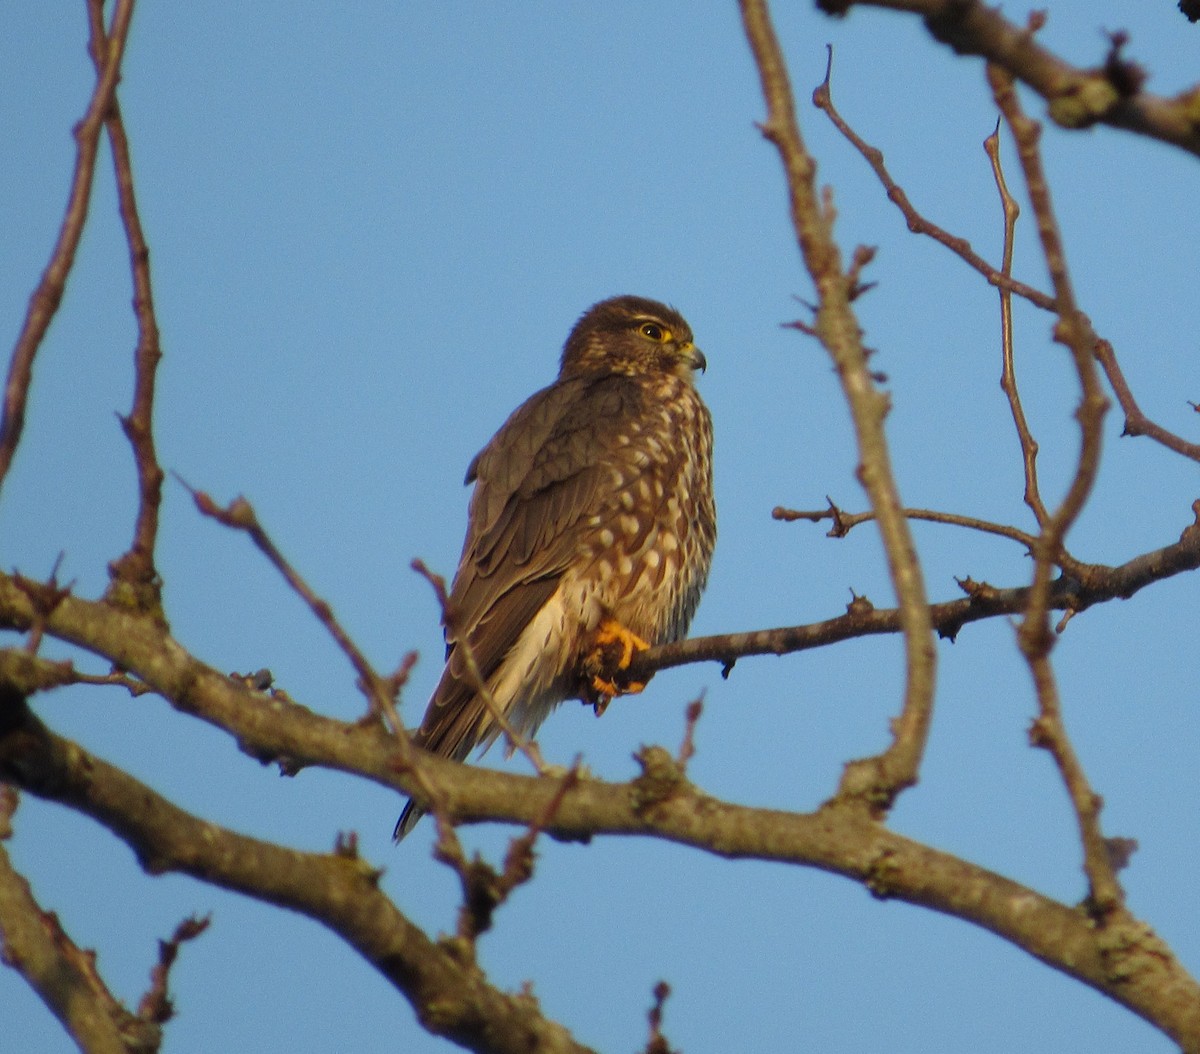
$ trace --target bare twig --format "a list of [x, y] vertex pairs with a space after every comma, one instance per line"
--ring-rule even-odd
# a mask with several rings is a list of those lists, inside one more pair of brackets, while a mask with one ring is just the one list
[[[152, 430], [153, 403], [156, 371], [162, 356], [153, 300], [148, 249], [137, 207], [129, 145], [118, 101], [114, 92], [105, 120], [114, 165], [119, 209], [128, 245], [134, 294], [133, 307], [139, 335], [135, 352], [135, 379], [131, 413], [119, 419], [133, 451], [139, 486], [138, 510], [131, 548], [109, 567], [113, 579], [109, 597], [117, 602], [131, 604], [162, 619], [161, 584], [155, 569], [154, 556], [164, 475], [157, 459]], [[93, 41], [100, 45], [92, 50], [98, 74], [107, 43], [102, 16], [103, 0], [88, 0]]]
[[678, 768], [686, 775], [688, 762], [696, 754], [695, 741], [695, 733], [698, 722], [703, 712], [704, 692], [700, 696], [688, 704], [685, 713], [685, 728], [677, 759]]
[[647, 1043], [644, 1049], [644, 1054], [678, 1054], [671, 1046], [662, 1030], [666, 1000], [672, 991], [666, 981], [659, 981], [654, 987], [653, 991], [654, 1003], [648, 1013], [649, 1034]]
[[406, 659], [390, 677], [383, 677], [377, 672], [337, 620], [329, 604], [317, 596], [281, 553], [259, 523], [252, 507], [243, 497], [238, 497], [226, 508], [219, 507], [207, 494], [194, 490], [184, 480], [179, 481], [189, 490], [200, 512], [229, 527], [246, 532], [254, 543], [302, 599], [333, 638], [358, 674], [360, 688], [364, 693], [373, 712], [381, 716], [389, 723], [399, 755], [399, 768], [413, 775], [421, 793], [435, 811], [444, 809], [444, 800], [419, 763], [418, 754], [403, 726], [395, 705], [396, 695], [407, 677]]
[[[825, 79], [814, 92], [813, 101], [867, 161], [892, 201], [902, 213], [911, 232], [927, 235], [954, 253], [1004, 293], [1020, 296], [1045, 311], [1055, 311], [1055, 298], [1031, 286], [1013, 279], [1011, 275], [1011, 236], [1006, 242], [1006, 253], [1009, 263], [998, 269], [976, 254], [967, 239], [950, 233], [930, 220], [915, 209], [902, 186], [895, 181], [885, 164], [883, 153], [860, 137], [837, 110], [832, 99], [831, 80], [832, 54], [830, 50]], [[1126, 416], [1124, 435], [1145, 436], [1190, 459], [1200, 461], [1200, 444], [1189, 442], [1150, 419], [1140, 409], [1122, 373], [1111, 345], [1107, 341], [1097, 340], [1095, 353]], [[1038, 451], [1021, 414], [1017, 432], [1021, 436], [1026, 476], [1026, 498], [1041, 525], [1048, 515], [1036, 491], [1036, 472], [1030, 467]], [[998, 141], [993, 134], [985, 141], [1004, 206], [1007, 227], [1019, 210], [1004, 184], [998, 156]], [[1001, 383], [1007, 395], [1014, 386], [1006, 370]], [[804, 323], [796, 323], [796, 328], [815, 336], [815, 331]], [[1005, 360], [1006, 368], [1011, 358], [1010, 352]], [[1029, 480], [1035, 481], [1032, 493]], [[1013, 406], [1015, 416], [1021, 409]]]
[[459, 877], [463, 893], [463, 903], [459, 912], [457, 936], [473, 949], [479, 935], [491, 928], [495, 911], [505, 902], [515, 889], [529, 881], [534, 873], [535, 845], [539, 836], [554, 819], [567, 795], [578, 783], [581, 762], [578, 756], [572, 765], [557, 781], [555, 792], [523, 833], [510, 841], [502, 870], [498, 873], [478, 855], [467, 861], [456, 835], [448, 845], [439, 838], [435, 855], [453, 867]]
[[73, 671], [70, 683], [75, 684], [89, 684], [99, 686], [109, 686], [125, 688], [131, 697], [138, 697], [154, 691], [143, 682], [118, 671], [114, 671], [107, 674], [89, 674], [78, 671]]
[[212, 916], [188, 918], [179, 923], [170, 939], [159, 942], [159, 959], [151, 972], [151, 986], [139, 1001], [138, 1015], [142, 1020], [156, 1024], [164, 1024], [173, 1016], [174, 1010], [169, 996], [168, 985], [170, 970], [177, 958], [181, 944], [199, 937], [209, 926]]
[[308, 607], [333, 638], [358, 674], [360, 686], [373, 709], [388, 720], [398, 739], [403, 737], [403, 727], [395, 708], [394, 698], [390, 695], [388, 681], [377, 672], [340, 624], [328, 603], [316, 595], [303, 578], [289, 563], [258, 521], [252, 505], [242, 496], [235, 498], [228, 507], [221, 507], [206, 493], [194, 489], [177, 475], [180, 482], [191, 494], [198, 510], [204, 515], [228, 527], [245, 532]]
[[819, 198], [815, 184], [815, 165], [801, 137], [786, 65], [764, 0], [741, 0], [744, 27], [757, 65], [768, 113], [761, 132], [779, 151], [787, 182], [792, 220], [804, 261], [818, 292], [815, 332], [833, 359], [854, 424], [860, 461], [857, 474], [875, 511], [904, 628], [906, 657], [905, 693], [902, 711], [893, 723], [893, 741], [884, 754], [848, 764], [838, 794], [846, 802], [864, 802], [876, 813], [887, 810], [899, 792], [915, 783], [931, 723], [936, 662], [927, 598], [917, 557], [892, 470], [883, 426], [888, 408], [888, 397], [877, 388], [850, 302], [854, 287], [843, 269], [832, 231], [834, 215], [830, 195]]
[[[115, 669], [107, 674], [90, 674], [79, 671], [71, 660], [50, 660], [37, 657], [37, 651], [26, 647], [22, 649], [0, 648], [0, 678], [17, 687], [26, 695], [76, 684], [122, 687], [135, 697], [154, 691], [150, 686], [124, 672]], [[38, 623], [44, 632], [44, 621]]]
[[61, 587], [57, 578], [63, 557], [61, 551], [54, 563], [47, 581], [43, 582], [27, 578], [19, 573], [14, 575], [14, 583], [31, 599], [38, 614], [38, 618], [31, 627], [25, 649], [31, 654], [36, 654], [40, 648], [44, 633], [46, 619], [63, 599], [70, 595], [73, 587], [73, 582]]
[[26, 316], [11, 357], [3, 395], [3, 408], [0, 414], [0, 487], [5, 479], [21, 437], [35, 357], [61, 301], [87, 217], [101, 129], [108, 115], [117, 83], [133, 10], [133, 0], [117, 0], [109, 33], [103, 41], [96, 39], [94, 31], [90, 45], [94, 53], [102, 56], [93, 93], [85, 114], [75, 129], [76, 157], [65, 216], [47, 266], [30, 300]]
[[[1002, 355], [1001, 387], [1008, 401], [1021, 448], [1025, 484], [1024, 499], [1040, 528], [1044, 527], [1049, 517], [1040, 494], [1037, 471], [1038, 444], [1031, 431], [1024, 413], [1015, 373], [1014, 344], [1011, 293], [1002, 287], [1000, 291]], [[1004, 234], [1002, 271], [1006, 276], [1011, 274], [1016, 222], [1020, 212], [1018, 204], [1009, 191], [1005, 179], [999, 151], [999, 118], [996, 127], [983, 143], [990, 160], [1004, 215]]]
[[1054, 338], [1069, 349], [1080, 383], [1081, 399], [1076, 414], [1082, 437], [1075, 473], [1060, 505], [1043, 525], [1034, 550], [1035, 568], [1026, 612], [1017, 634], [1021, 649], [1028, 662], [1038, 697], [1040, 713], [1033, 736], [1034, 742], [1049, 749], [1057, 763], [1074, 808], [1080, 830], [1092, 909], [1100, 918], [1121, 907], [1122, 893], [1099, 822], [1100, 798], [1091, 789], [1083, 769], [1066, 735], [1054, 672], [1048, 659], [1054, 640], [1049, 623], [1051, 571], [1066, 534], [1085, 505], [1099, 468], [1103, 418], [1108, 402], [1101, 393], [1094, 354], [1096, 338], [1075, 300], [1064, 251], [1039, 153], [1040, 127], [1023, 113], [1009, 74], [991, 65], [987, 74], [997, 103], [1013, 135], [1036, 219], [1043, 252], [1055, 291], [1058, 319]]
[[[902, 627], [899, 609], [878, 609], [857, 605], [841, 616], [812, 624], [694, 638], [650, 649], [635, 656], [629, 671], [634, 676], [701, 661], [717, 661], [729, 668], [739, 659], [755, 655], [783, 655], [867, 635], [899, 632]], [[1175, 543], [1140, 555], [1121, 565], [1079, 564], [1080, 578], [1065, 576], [1053, 581], [1050, 600], [1052, 608], [1076, 612], [1116, 598], [1127, 598], [1156, 581], [1200, 568], [1200, 500], [1192, 505], [1193, 519]], [[1029, 609], [1030, 587], [1002, 588], [964, 582], [968, 597], [934, 604], [930, 608], [931, 623], [940, 637], [953, 639], [964, 625], [986, 619], [1016, 615]]]
[[[919, 508], [906, 508], [901, 511], [907, 519], [961, 527], [1006, 538], [1017, 542], [1032, 550], [1037, 537], [1015, 527], [959, 514]], [[829, 507], [822, 510], [794, 510], [777, 505], [772, 511], [772, 518], [786, 522], [801, 520], [815, 523], [827, 519], [832, 520], [829, 537], [845, 537], [856, 525], [876, 519], [872, 509], [850, 514], [827, 499]], [[1083, 566], [1064, 552], [1060, 554], [1059, 566], [1072, 572]]]
[[1103, 338], [1096, 342], [1095, 354], [1125, 415], [1123, 434], [1130, 436], [1145, 436], [1181, 455], [1195, 461], [1200, 461], [1200, 444], [1187, 441], [1152, 421], [1142, 412], [1121, 370], [1111, 343]]
[[824, 112], [839, 131], [859, 152], [870, 166], [885, 189], [887, 196], [902, 213], [911, 232], [926, 235], [948, 248], [997, 287], [1025, 298], [1045, 310], [1053, 310], [1053, 299], [1030, 285], [1013, 280], [1010, 268], [997, 269], [976, 253], [967, 239], [952, 234], [928, 219], [915, 209], [903, 188], [894, 180], [885, 164], [882, 151], [868, 143], [844, 120], [832, 101], [831, 78], [833, 51], [829, 46], [825, 79], [813, 93], [812, 101], [816, 107]]
[[1089, 323], [1077, 306], [1038, 148], [1041, 128], [1023, 114], [1010, 77], [994, 65], [987, 70], [997, 102], [1013, 134], [1036, 218], [1044, 255], [1054, 286], [1058, 319], [1053, 336], [1070, 351], [1081, 386], [1081, 401], [1077, 412], [1081, 433], [1081, 447], [1076, 469], [1064, 500], [1043, 527], [1035, 555], [1038, 566], [1030, 623], [1039, 622], [1041, 602], [1036, 597], [1048, 589], [1049, 569], [1067, 531], [1078, 516], [1092, 488], [1098, 470], [1101, 448], [1103, 416], [1108, 404], [1101, 392], [1093, 354], [1095, 339]]

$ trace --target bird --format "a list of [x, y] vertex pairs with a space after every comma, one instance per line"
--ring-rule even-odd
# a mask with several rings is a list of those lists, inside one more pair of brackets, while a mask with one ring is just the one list
[[[706, 584], [717, 535], [712, 476], [713, 422], [693, 380], [708, 364], [682, 314], [655, 300], [625, 295], [603, 300], [582, 313], [563, 346], [557, 379], [518, 407], [469, 465], [465, 482], [473, 485], [463, 550], [443, 612], [446, 664], [412, 741], [419, 749], [463, 762], [478, 744], [486, 749], [503, 731], [475, 686], [484, 681], [494, 704], [518, 733], [530, 737], [558, 704], [577, 697], [601, 714], [613, 697], [646, 687], [625, 674], [637, 652], [684, 637]], [[394, 830], [395, 841], [404, 838], [425, 810], [410, 798]], [[479, 671], [470, 675], [468, 651]]]

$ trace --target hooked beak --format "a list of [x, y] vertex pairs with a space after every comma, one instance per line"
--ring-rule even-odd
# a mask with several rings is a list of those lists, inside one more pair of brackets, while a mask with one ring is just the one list
[[702, 373], [706, 371], [707, 363], [706, 357], [700, 349], [690, 343], [681, 348], [681, 350], [684, 360], [688, 363], [691, 368], [700, 370]]

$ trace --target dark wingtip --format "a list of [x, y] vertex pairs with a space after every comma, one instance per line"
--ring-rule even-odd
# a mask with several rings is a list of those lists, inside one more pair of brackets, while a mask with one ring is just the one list
[[393, 841], [398, 844], [408, 835], [424, 814], [424, 810], [420, 809], [411, 799], [404, 808], [397, 822], [393, 832]]

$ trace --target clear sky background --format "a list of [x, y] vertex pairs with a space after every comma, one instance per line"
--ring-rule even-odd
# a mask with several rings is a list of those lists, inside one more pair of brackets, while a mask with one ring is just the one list
[[[720, 539], [696, 635], [809, 622], [841, 613], [853, 588], [881, 606], [893, 603], [877, 536], [867, 526], [836, 542], [815, 525], [774, 523], [773, 505], [863, 507], [846, 412], [824, 351], [782, 322], [801, 316], [810, 290], [788, 221], [779, 160], [753, 127], [765, 110], [734, 3], [217, 5], [142, 3], [137, 10], [120, 89], [152, 262], [163, 348], [156, 417], [161, 463], [223, 502], [241, 494], [381, 669], [421, 651], [403, 713], [415, 724], [441, 666], [437, 607], [411, 558], [451, 574], [465, 526], [465, 465], [519, 401], [553, 378], [562, 341], [582, 309], [613, 293], [667, 299], [688, 317], [711, 366], [699, 385], [714, 414]], [[812, 870], [718, 859], [656, 842], [599, 838], [589, 847], [542, 842], [537, 878], [503, 909], [480, 951], [494, 981], [511, 989], [530, 979], [545, 1011], [602, 1051], [640, 1048], [654, 982], [670, 981], [666, 1033], [683, 1050], [1168, 1052], [1174, 1046], [1130, 1013], [985, 932]], [[982, 141], [996, 123], [981, 65], [931, 43], [917, 20], [871, 10], [832, 22], [804, 3], [777, 3], [775, 13], [821, 180], [835, 185], [840, 244], [881, 246], [859, 314], [895, 402], [888, 429], [904, 501], [1028, 526], [1015, 436], [1000, 392], [997, 294], [937, 244], [910, 235], [859, 157], [806, 102], [835, 44], [835, 99], [928, 216], [998, 259], [1001, 219]], [[419, 1027], [405, 1001], [319, 925], [177, 876], [145, 877], [127, 848], [85, 817], [24, 797], [10, 854], [120, 996], [136, 1004], [162, 938], [188, 913], [213, 913], [212, 930], [185, 948], [171, 978], [177, 1009], [164, 1050], [448, 1051]], [[1192, 574], [1075, 618], [1055, 654], [1072, 738], [1105, 804], [1105, 831], [1141, 842], [1125, 878], [1132, 909], [1152, 924], [1193, 971], [1200, 968], [1195, 610], [1200, 580]], [[566, 763], [578, 752], [604, 778], [630, 779], [640, 743], [679, 744], [687, 701], [707, 692], [691, 775], [707, 792], [739, 802], [809, 811], [833, 792], [844, 761], [882, 748], [903, 685], [899, 640], [872, 639], [789, 657], [743, 660], [726, 682], [713, 664], [676, 669], [597, 719], [566, 704], [539, 737], [549, 760]], [[105, 148], [88, 228], [63, 306], [39, 358], [26, 435], [0, 504], [0, 563], [43, 577], [63, 550], [62, 577], [93, 598], [130, 537], [135, 498], [131, 460], [114, 413], [129, 409], [133, 331], [127, 262]], [[1081, 304], [1116, 348], [1143, 407], [1166, 426], [1195, 437], [1200, 390], [1195, 283], [1200, 264], [1196, 158], [1110, 129], [1071, 134], [1048, 128], [1045, 152]], [[228, 736], [116, 690], [61, 691], [35, 702], [45, 721], [203, 817], [302, 849], [328, 850], [338, 831], [354, 829], [399, 906], [432, 933], [453, 927], [457, 882], [429, 857], [428, 823], [398, 849], [389, 844], [400, 796], [342, 775], [308, 770], [291, 780], [246, 759]], [[920, 785], [901, 798], [892, 826], [1070, 903], [1085, 893], [1073, 817], [1051, 760], [1025, 743], [1035, 701], [1008, 622], [998, 619], [942, 644], [937, 716]], [[349, 720], [363, 711], [346, 661], [246, 539], [199, 518], [182, 487], [167, 482], [159, 556], [173, 633], [199, 657], [225, 671], [271, 668], [279, 685], [310, 707]], [[78, 120], [92, 88], [83, 5], [14, 0], [0, 42], [4, 190], [0, 195], [0, 314], [9, 348], [62, 217]], [[1069, 541], [1077, 557], [1115, 563], [1178, 538], [1196, 493], [1196, 466], [1121, 432], [1111, 413], [1097, 494]], [[1081, 66], [1102, 61], [1106, 29], [1128, 29], [1153, 91], [1170, 95], [1195, 82], [1200, 35], [1169, 1], [1052, 1], [1042, 42]], [[1017, 306], [1018, 359], [1049, 500], [1060, 496], [1077, 448], [1074, 381], [1045, 314]], [[933, 599], [959, 596], [953, 575], [1023, 585], [1031, 565], [1014, 543], [920, 524], [914, 529]], [[20, 977], [0, 970], [0, 1049], [54, 1053], [74, 1048]], [[1047, 286], [1029, 218], [1018, 231], [1018, 277]], [[469, 844], [499, 854], [506, 831], [468, 831]]]

